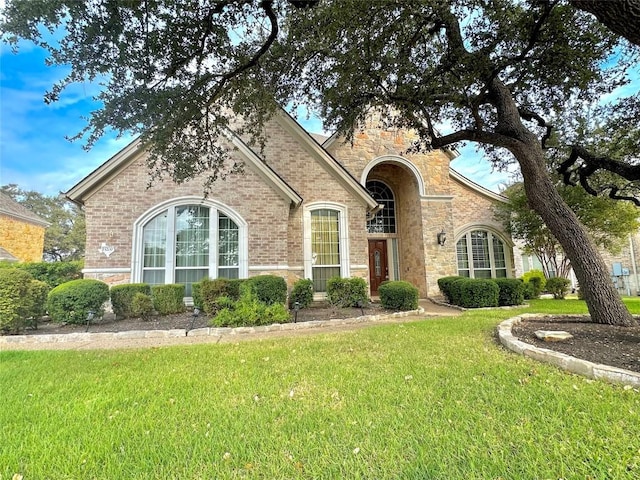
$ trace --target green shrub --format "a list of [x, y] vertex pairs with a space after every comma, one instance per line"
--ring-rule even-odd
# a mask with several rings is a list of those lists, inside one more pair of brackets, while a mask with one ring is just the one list
[[149, 285], [144, 283], [138, 283], [134, 284], [124, 284], [111, 287], [110, 294], [113, 311], [118, 319], [123, 318], [127, 318], [133, 316], [138, 316], [133, 313], [132, 308], [132, 302], [136, 293], [141, 293], [146, 295], [150, 295], [151, 289]]
[[546, 278], [544, 274], [541, 270], [534, 270], [527, 271], [522, 277], [522, 278], [525, 283], [531, 283], [533, 287], [534, 291], [534, 296], [531, 298], [538, 298], [543, 290], [544, 291], [546, 283]]
[[139, 291], [134, 293], [131, 302], [131, 311], [130, 311], [133, 316], [138, 317], [146, 321], [150, 318], [153, 313], [153, 302], [152, 297], [148, 294], [143, 293]]
[[554, 277], [547, 280], [546, 285], [546, 290], [553, 295], [554, 299], [564, 299], [566, 294], [568, 291], [570, 283], [570, 280], [562, 277]]
[[103, 313], [103, 305], [109, 298], [109, 288], [106, 283], [92, 279], [71, 280], [56, 287], [49, 292], [47, 304], [47, 309], [52, 320], [58, 322], [63, 322], [81, 324], [86, 322], [89, 311], [94, 312], [95, 316], [100, 317]]
[[525, 282], [520, 279], [523, 285], [524, 291], [524, 299], [528, 300], [537, 298], [535, 294], [536, 290], [534, 284], [531, 282]]
[[405, 281], [391, 281], [380, 284], [379, 291], [380, 299], [382, 306], [388, 309], [399, 310], [403, 311], [410, 310], [418, 309], [418, 289], [410, 283]]
[[499, 288], [495, 281], [488, 279], [465, 279], [459, 282], [455, 282], [454, 285], [460, 285], [460, 290], [461, 298], [460, 305], [466, 308], [470, 308], [491, 307], [498, 306]]
[[450, 303], [454, 305], [462, 305], [462, 285], [470, 279], [466, 277], [460, 277], [450, 282], [448, 287], [449, 291], [450, 299]]
[[151, 287], [151, 295], [154, 309], [161, 315], [166, 315], [184, 312], [186, 308], [184, 302], [185, 288], [185, 284], [167, 284], [163, 285], [155, 285]]
[[32, 325], [37, 327], [38, 320], [44, 316], [46, 312], [48, 294], [50, 290], [49, 285], [43, 281], [32, 279], [29, 285], [28, 293], [30, 308], [27, 317], [32, 319]]
[[24, 327], [26, 319], [29, 315], [32, 308], [29, 292], [31, 283], [33, 279], [29, 273], [23, 270], [11, 268], [0, 270], [0, 329], [4, 332], [18, 332]]
[[525, 287], [523, 282], [519, 279], [505, 278], [499, 278], [494, 280], [499, 288], [499, 297], [498, 302], [500, 306], [504, 306], [521, 305], [524, 301], [524, 297]]
[[82, 278], [83, 261], [71, 261], [69, 262], [40, 262], [12, 263], [0, 262], [0, 268], [16, 268], [27, 271], [34, 279], [42, 281], [48, 284], [51, 289], [63, 283], [73, 280]]
[[348, 278], [334, 277], [327, 281], [327, 301], [332, 305], [344, 308], [349, 307], [356, 307], [366, 305], [369, 300], [367, 292], [367, 283], [363, 278], [357, 277]]
[[259, 275], [245, 280], [246, 284], [252, 289], [259, 301], [269, 305], [276, 303], [286, 304], [287, 290], [286, 281], [282, 277], [274, 275]]
[[290, 296], [290, 308], [293, 308], [296, 302], [298, 302], [300, 308], [306, 308], [310, 306], [313, 301], [313, 284], [312, 280], [308, 279], [298, 279], [294, 284]]
[[446, 277], [442, 277], [437, 280], [438, 286], [441, 292], [444, 296], [447, 302], [451, 304], [455, 303], [453, 300], [451, 293], [451, 287], [453, 283], [458, 280], [466, 278], [467, 277], [455, 276], [448, 276]]
[[192, 295], [193, 303], [194, 308], [199, 308], [197, 309], [203, 310], [201, 291], [201, 282], [194, 282], [191, 286]]
[[221, 297], [227, 297], [235, 301], [240, 298], [240, 287], [245, 280], [233, 280], [222, 278], [212, 280], [210, 279], [204, 279], [197, 285], [198, 297], [197, 302], [194, 296], [194, 305], [201, 309], [210, 316], [214, 316], [220, 308], [217, 301]]
[[219, 297], [218, 301], [221, 308], [215, 317], [211, 320], [211, 326], [222, 327], [232, 327], [269, 325], [275, 323], [284, 323], [290, 321], [290, 315], [284, 304], [280, 303], [275, 303], [268, 305], [259, 300], [252, 288], [248, 285], [241, 287], [241, 295], [239, 300], [235, 302], [228, 297]]

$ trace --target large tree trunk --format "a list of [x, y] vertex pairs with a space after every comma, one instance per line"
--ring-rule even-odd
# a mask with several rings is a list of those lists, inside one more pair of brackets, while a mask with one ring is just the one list
[[526, 193], [531, 208], [539, 214], [563, 248], [572, 265], [589, 310], [593, 322], [604, 324], [628, 326], [635, 325], [635, 321], [622, 301], [610, 278], [606, 265], [591, 239], [573, 211], [567, 206], [554, 186], [547, 172], [543, 150], [538, 137], [523, 125], [513, 97], [507, 87], [498, 79], [493, 79], [490, 88], [498, 118], [497, 133], [513, 140], [505, 145], [515, 156], [520, 166]]
[[598, 20], [612, 31], [624, 37], [633, 43], [640, 46], [640, 0], [571, 0], [571, 3], [577, 8], [594, 14]]

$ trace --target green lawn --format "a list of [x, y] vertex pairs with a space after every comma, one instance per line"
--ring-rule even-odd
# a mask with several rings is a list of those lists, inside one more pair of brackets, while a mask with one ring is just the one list
[[[584, 379], [506, 352], [495, 343], [495, 326], [500, 320], [524, 311], [587, 312], [582, 301], [539, 300], [527, 309], [470, 311], [459, 317], [371, 327], [356, 331], [268, 341], [137, 350], [80, 352], [0, 352], [0, 479], [11, 479], [17, 473], [29, 479], [221, 479], [226, 478], [307, 479], [477, 479], [640, 478], [640, 392]], [[640, 311], [640, 300], [630, 299], [633, 311]]]

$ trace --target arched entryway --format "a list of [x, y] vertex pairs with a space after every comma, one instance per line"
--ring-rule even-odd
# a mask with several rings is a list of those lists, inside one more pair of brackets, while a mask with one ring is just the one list
[[365, 168], [361, 182], [383, 208], [367, 221], [367, 234], [369, 253], [369, 276], [371, 295], [377, 297], [380, 284], [386, 280], [407, 280], [423, 291], [426, 286], [424, 271], [424, 253], [422, 231], [421, 191], [424, 189], [422, 180], [416, 168], [407, 160], [401, 157], [390, 156], [379, 158], [373, 161]]

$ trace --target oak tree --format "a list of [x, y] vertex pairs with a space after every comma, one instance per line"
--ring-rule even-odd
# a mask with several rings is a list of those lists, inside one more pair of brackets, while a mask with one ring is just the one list
[[[529, 204], [539, 214], [571, 260], [594, 322], [627, 325], [635, 323], [611, 283], [604, 263], [584, 227], [563, 200], [546, 171], [544, 150], [555, 123], [572, 104], [594, 103], [628, 81], [627, 70], [637, 65], [638, 47], [602, 24], [595, 16], [573, 6], [569, 0], [240, 0], [40, 0], [9, 0], [1, 27], [6, 39], [16, 45], [19, 38], [29, 39], [49, 50], [51, 63], [71, 65], [71, 73], [47, 93], [45, 101], [55, 101], [68, 83], [97, 79], [105, 85], [98, 97], [103, 106], [92, 114], [85, 132], [89, 146], [109, 127], [119, 132], [139, 133], [150, 150], [150, 168], [180, 181], [203, 172], [213, 181], [235, 170], [220, 139], [231, 125], [260, 144], [263, 125], [276, 108], [305, 105], [323, 118], [326, 126], [349, 138], [371, 108], [389, 107], [400, 114], [388, 117], [389, 124], [414, 129], [421, 137], [414, 149], [436, 149], [474, 141], [499, 164], [518, 162]], [[244, 119], [242, 125], [230, 124], [238, 116]]]

